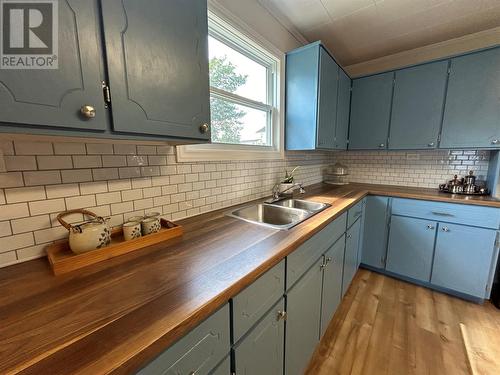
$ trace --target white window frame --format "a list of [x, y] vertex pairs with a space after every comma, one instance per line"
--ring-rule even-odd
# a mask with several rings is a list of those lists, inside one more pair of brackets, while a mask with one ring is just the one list
[[209, 34], [244, 55], [260, 63], [268, 68], [268, 97], [272, 99], [270, 104], [261, 103], [247, 98], [212, 87], [210, 89], [211, 95], [219, 97], [232, 102], [268, 112], [272, 115], [268, 116], [269, 123], [267, 136], [271, 141], [271, 146], [214, 143], [194, 145], [177, 146], [177, 161], [185, 162], [231, 160], [284, 159], [284, 119], [281, 113], [281, 108], [284, 108], [284, 81], [280, 78], [284, 76], [284, 62], [285, 54], [271, 44], [237, 17], [227, 11], [214, 2], [209, 1]]

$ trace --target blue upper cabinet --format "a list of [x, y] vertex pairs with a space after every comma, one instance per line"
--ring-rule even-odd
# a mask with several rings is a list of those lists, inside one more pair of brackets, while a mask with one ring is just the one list
[[320, 48], [320, 71], [319, 78], [320, 82], [319, 87], [317, 131], [317, 148], [324, 149], [335, 149], [335, 132], [337, 109], [338, 79], [338, 66], [328, 53], [324, 48]]
[[445, 96], [448, 62], [442, 61], [434, 63], [427, 64], [396, 71], [390, 127], [389, 149], [416, 149], [437, 148], [438, 140], [441, 124]]
[[[0, 122], [14, 124], [19, 128], [29, 125], [41, 127], [80, 129], [94, 131], [104, 130], [108, 125], [102, 89], [102, 82], [104, 75], [101, 46], [99, 39], [99, 9], [97, 0], [74, 0], [58, 2], [58, 16], [59, 28], [62, 32], [58, 32], [58, 69], [0, 69]], [[93, 107], [94, 117], [86, 117], [79, 111], [84, 106]]]
[[209, 96], [207, 1], [193, 0], [173, 1], [149, 0], [146, 7], [142, 1], [109, 0], [102, 2], [104, 31], [107, 54], [112, 102], [113, 129], [120, 132], [137, 133], [204, 140], [210, 140], [210, 132], [205, 130], [210, 121]]
[[[327, 150], [344, 149], [346, 141], [341, 140], [347, 136], [345, 130], [339, 129], [340, 141], [337, 141], [336, 126], [337, 121], [342, 121], [345, 128], [346, 119], [345, 110], [348, 114], [349, 98], [349, 91], [346, 95], [345, 87], [350, 85], [350, 80], [338, 66], [335, 61], [319, 42], [316, 42], [288, 53], [286, 59], [286, 149], [291, 150], [304, 150], [323, 149]], [[339, 85], [342, 80], [342, 87]]]
[[346, 150], [347, 148], [349, 124], [351, 94], [351, 80], [347, 74], [341, 69], [339, 69], [338, 93], [337, 112], [335, 136], [335, 150]]
[[451, 63], [440, 148], [464, 148], [468, 147], [483, 148], [500, 148], [500, 48], [490, 50], [451, 59]]
[[351, 106], [350, 129], [349, 149], [386, 149], [388, 137], [394, 74], [393, 72], [385, 73], [353, 80]]

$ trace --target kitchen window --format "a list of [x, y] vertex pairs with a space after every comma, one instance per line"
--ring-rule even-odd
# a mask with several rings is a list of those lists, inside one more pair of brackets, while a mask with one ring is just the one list
[[209, 10], [209, 68], [210, 76], [211, 144], [183, 146], [176, 147], [179, 161], [236, 160], [279, 158], [283, 157], [282, 120], [278, 110], [281, 106], [280, 69], [282, 67], [283, 53], [277, 51], [259, 38], [246, 27], [241, 31], [227, 21], [227, 17], [222, 17]]

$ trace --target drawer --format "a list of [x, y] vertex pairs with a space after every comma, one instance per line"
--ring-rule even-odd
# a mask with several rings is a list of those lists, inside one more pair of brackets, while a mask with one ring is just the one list
[[346, 212], [329, 224], [323, 229], [302, 245], [287, 257], [286, 262], [287, 271], [286, 280], [286, 289], [288, 290], [318, 259], [321, 255], [346, 232], [347, 214]]
[[209, 374], [228, 354], [230, 350], [230, 322], [229, 305], [227, 304], [161, 354], [143, 369], [137, 373], [141, 375], [153, 375], [162, 374], [167, 375], [196, 373], [197, 374]]
[[211, 375], [229, 375], [231, 372], [230, 362], [230, 358], [228, 355], [223, 361], [223, 362], [218, 365], [210, 374]]
[[363, 214], [365, 203], [364, 198], [363, 200], [359, 202], [351, 208], [348, 211], [347, 228], [349, 228], [356, 222], [358, 218], [360, 218]]
[[233, 342], [236, 343], [284, 294], [285, 280], [285, 259], [263, 275], [248, 287], [233, 298]]
[[500, 224], [500, 212], [499, 208], [439, 202], [434, 202], [419, 200], [394, 198], [392, 205], [392, 214], [422, 218], [435, 221], [455, 223], [486, 228], [498, 229]]

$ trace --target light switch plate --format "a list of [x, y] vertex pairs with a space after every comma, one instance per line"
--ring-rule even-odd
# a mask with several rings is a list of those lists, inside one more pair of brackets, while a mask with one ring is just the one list
[[6, 172], [6, 166], [3, 152], [0, 148], [0, 172]]

